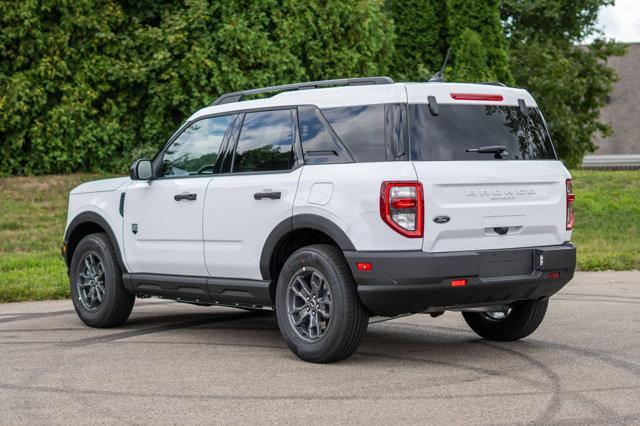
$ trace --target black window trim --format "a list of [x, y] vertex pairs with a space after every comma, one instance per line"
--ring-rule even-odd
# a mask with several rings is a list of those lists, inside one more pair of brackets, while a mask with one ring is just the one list
[[[228, 172], [221, 172], [214, 175], [217, 176], [240, 176], [253, 175], [276, 174], [285, 174], [290, 173], [305, 165], [302, 154], [300, 138], [298, 124], [297, 105], [292, 106], [281, 106], [267, 107], [243, 110], [239, 123], [238, 130], [234, 136], [232, 141], [228, 142], [230, 147], [229, 152], [231, 156], [231, 164]], [[289, 110], [291, 117], [291, 122], [294, 138], [292, 149], [294, 158], [291, 168], [284, 170], [257, 171], [239, 172], [234, 172], [233, 168], [235, 160], [235, 156], [238, 143], [245, 117], [249, 113], [271, 111], [279, 111], [281, 110]]]
[[[398, 103], [385, 103], [384, 116], [385, 124], [384, 128], [385, 142], [385, 148], [387, 156], [391, 155], [391, 158], [386, 159], [387, 162], [403, 161], [409, 161], [410, 156], [409, 125], [409, 121], [408, 102], [402, 102]], [[390, 129], [387, 128], [386, 123], [387, 115], [389, 111], [388, 106], [398, 107], [400, 111], [400, 117], [404, 116], [401, 138], [399, 142], [400, 146], [398, 144], [394, 144], [394, 140], [389, 137]]]
[[[347, 164], [356, 163], [355, 159], [327, 120], [322, 111], [316, 104], [298, 104], [239, 109], [201, 115], [192, 120], [188, 120], [179, 127], [152, 159], [152, 166], [155, 176], [151, 180], [174, 179], [182, 179], [210, 177], [229, 175], [275, 174], [290, 173], [307, 164], [304, 158], [299, 128], [298, 107], [307, 106], [315, 108], [328, 131], [331, 133], [347, 161], [333, 164]], [[233, 173], [231, 167], [229, 172], [216, 172], [206, 175], [162, 176], [157, 176], [162, 159], [166, 150], [189, 126], [201, 120], [224, 116], [236, 116], [230, 125], [231, 131], [227, 139], [227, 133], [221, 145], [219, 156], [231, 154], [234, 159], [237, 142], [245, 114], [255, 112], [279, 110], [288, 109], [294, 114], [293, 122], [295, 139], [293, 147], [295, 156], [292, 169], [277, 171], [240, 172]], [[350, 106], [387, 105], [387, 103], [377, 104], [347, 105]], [[409, 136], [407, 135], [408, 148], [409, 152], [407, 156], [411, 156]], [[392, 103], [407, 106], [406, 102]], [[407, 117], [407, 127], [409, 122], [409, 117]], [[397, 159], [401, 161], [407, 160]]]
[[[533, 107], [529, 106], [528, 108], [532, 108], [536, 109], [541, 118], [542, 121], [546, 131], [548, 132], [550, 142], [554, 155], [556, 161], [559, 161], [555, 146], [553, 142], [551, 132], [541, 110], [538, 106]], [[548, 161], [550, 160], [545, 160]]]
[[298, 129], [300, 129], [298, 108], [303, 107], [311, 107], [316, 111], [322, 124], [330, 134], [339, 151], [338, 153], [340, 161], [328, 163], [316, 164], [308, 164], [304, 155], [304, 150], [302, 146], [302, 140], [301, 135], [299, 135], [301, 156], [305, 164], [312, 165], [335, 164], [348, 164], [355, 163], [354, 157], [341, 140], [325, 117], [321, 110], [317, 105], [305, 104], [301, 104], [296, 107], [297, 120]]
[[197, 117], [196, 119], [190, 121], [186, 121], [172, 136], [165, 144], [162, 148], [152, 159], [152, 168], [154, 176], [150, 180], [182, 179], [195, 178], [202, 178], [213, 177], [217, 173], [194, 175], [162, 176], [158, 175], [166, 151], [178, 137], [180, 137], [184, 131], [192, 125], [198, 122], [206, 119], [229, 116], [234, 116], [227, 129], [225, 132], [220, 148], [219, 155], [224, 152], [228, 139], [232, 133], [228, 130], [234, 128], [240, 114], [233, 112], [226, 112], [224, 113], [210, 114]]
[[[410, 161], [411, 152], [410, 154], [409, 125], [408, 102], [388, 102], [384, 103], [379, 103], [363, 104], [329, 107], [321, 109], [316, 106], [321, 116], [324, 123], [330, 130], [342, 148], [344, 148], [346, 154], [351, 158], [351, 162], [368, 163], [403, 161]], [[383, 132], [385, 147], [385, 161], [356, 161], [355, 157], [344, 142], [340, 138], [324, 115], [324, 110], [338, 108], [365, 107], [370, 106], [383, 106]], [[387, 153], [396, 151], [396, 147], [389, 145], [393, 142], [387, 139], [388, 130], [386, 126], [387, 106], [399, 106], [406, 119], [403, 128], [403, 136], [401, 142], [405, 150], [404, 154], [391, 158], [387, 158]], [[336, 165], [341, 163], [332, 163]]]
[[[311, 106], [318, 108], [315, 104], [294, 104], [288, 105], [263, 107], [232, 110], [217, 113], [205, 114], [193, 120], [189, 120], [184, 123], [178, 129], [155, 155], [152, 159], [152, 167], [155, 175], [158, 172], [164, 152], [181, 133], [192, 124], [203, 119], [232, 115], [236, 115], [234, 122], [230, 125], [234, 128], [230, 133], [230, 138], [226, 141], [223, 140], [220, 150], [220, 154], [229, 154], [234, 155], [238, 136], [246, 113], [287, 109], [291, 110], [294, 115], [292, 123], [294, 127], [294, 165], [291, 169], [279, 171], [268, 171], [231, 173], [231, 167], [229, 172], [215, 172], [210, 175], [197, 175], [175, 176], [167, 177], [155, 176], [149, 180], [168, 179], [183, 179], [221, 176], [228, 175], [275, 174], [290, 173], [305, 165], [304, 158], [302, 154], [298, 124], [297, 106]], [[235, 136], [234, 134], [234, 133], [239, 122], [238, 132]]]

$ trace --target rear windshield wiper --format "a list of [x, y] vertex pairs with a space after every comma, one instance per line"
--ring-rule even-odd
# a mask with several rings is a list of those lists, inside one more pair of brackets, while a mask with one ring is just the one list
[[506, 150], [506, 146], [502, 145], [496, 146], [484, 146], [477, 148], [470, 148], [466, 149], [466, 152], [489, 153], [493, 153], [496, 159], [500, 159], [504, 155], [508, 156], [510, 154]]

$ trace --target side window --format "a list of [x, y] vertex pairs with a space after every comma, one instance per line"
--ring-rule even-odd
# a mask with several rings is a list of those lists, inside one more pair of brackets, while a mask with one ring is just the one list
[[233, 121], [234, 115], [208, 118], [196, 121], [184, 130], [171, 144], [164, 153], [161, 165], [160, 176], [182, 176], [212, 174], [225, 134]]
[[291, 110], [277, 110], [247, 113], [239, 136], [233, 162], [233, 172], [278, 171], [287, 170], [292, 167], [294, 158], [293, 148], [294, 140], [294, 134]]
[[298, 119], [303, 153], [307, 164], [342, 163], [348, 161], [343, 149], [336, 142], [332, 133], [326, 127], [317, 108], [310, 106], [300, 106], [298, 109]]
[[385, 116], [385, 105], [369, 105], [367, 106], [360, 106], [342, 107], [323, 109], [322, 113], [347, 149], [357, 162], [371, 162], [386, 161]]

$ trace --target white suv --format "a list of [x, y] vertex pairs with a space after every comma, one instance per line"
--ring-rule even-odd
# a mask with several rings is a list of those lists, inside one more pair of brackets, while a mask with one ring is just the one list
[[[134, 161], [128, 177], [89, 182], [71, 190], [63, 253], [68, 266], [74, 306], [82, 321], [93, 327], [112, 327], [126, 322], [136, 297], [158, 296], [188, 303], [256, 309], [275, 309], [281, 334], [296, 356], [311, 362], [330, 362], [346, 358], [355, 351], [372, 315], [393, 316], [405, 313], [429, 313], [436, 316], [446, 310], [461, 311], [471, 328], [486, 339], [515, 340], [531, 334], [544, 318], [548, 298], [574, 277], [575, 247], [569, 242], [573, 225], [571, 178], [565, 167], [558, 161], [543, 117], [530, 93], [498, 84], [395, 83], [386, 76], [304, 83], [230, 93], [189, 117], [152, 160]], [[273, 97], [244, 101], [245, 96], [276, 91]]]

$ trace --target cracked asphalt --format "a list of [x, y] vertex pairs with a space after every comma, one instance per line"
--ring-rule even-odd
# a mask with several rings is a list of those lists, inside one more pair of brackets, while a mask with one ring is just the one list
[[76, 316], [70, 301], [0, 304], [0, 423], [209, 423], [213, 422], [346, 423], [509, 423], [640, 424], [640, 271], [630, 272], [576, 273], [576, 278], [551, 300], [545, 321], [533, 335], [519, 342], [501, 343], [483, 341], [468, 329], [460, 314], [449, 312], [439, 318], [417, 315], [381, 322], [374, 317], [359, 350], [347, 361], [329, 365], [305, 364], [290, 353], [281, 340], [274, 316], [224, 308], [208, 308], [150, 299], [138, 300], [128, 324], [122, 328], [97, 330], [85, 327]]

